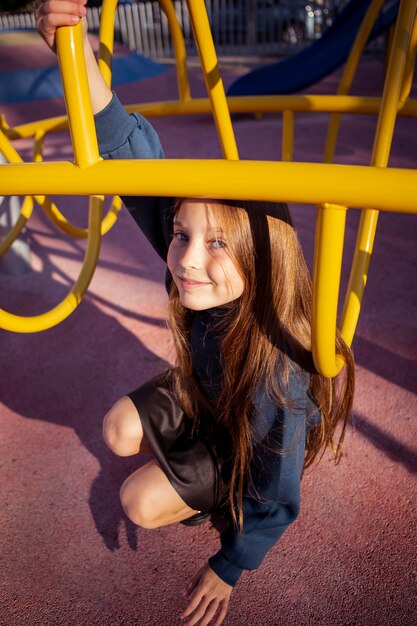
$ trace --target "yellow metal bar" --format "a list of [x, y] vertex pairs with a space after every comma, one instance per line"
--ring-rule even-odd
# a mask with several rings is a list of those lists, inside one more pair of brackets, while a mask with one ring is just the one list
[[[338, 88], [337, 95], [345, 95], [348, 93], [355, 75], [359, 61], [372, 29], [383, 5], [386, 0], [373, 0], [368, 9], [356, 37], [344, 69]], [[330, 120], [326, 139], [324, 161], [330, 164], [333, 160], [341, 119], [340, 114], [333, 114]]]
[[187, 5], [198, 50], [206, 86], [212, 106], [212, 110], [223, 154], [226, 159], [237, 160], [239, 157], [229, 111], [222, 81], [220, 75], [216, 54], [206, 10], [203, 0], [187, 0]]
[[57, 116], [59, 117], [54, 117], [27, 123], [5, 129], [2, 127], [0, 128], [10, 140], [32, 137], [35, 135], [38, 130], [42, 130], [46, 133], [51, 132], [57, 132], [68, 129], [68, 121], [67, 116]]
[[57, 52], [64, 92], [75, 159], [76, 163], [82, 168], [88, 167], [99, 160], [98, 148], [86, 70], [83, 49], [82, 26], [80, 22], [76, 27], [61, 27], [57, 29], [56, 37], [57, 45]]
[[[69, 222], [59, 210], [55, 204], [51, 202], [47, 196], [42, 196], [36, 195], [35, 199], [54, 224], [63, 232], [69, 235], [79, 238], [88, 238], [88, 228], [84, 228], [76, 226]], [[117, 196], [115, 196], [112, 201], [111, 207], [102, 221], [100, 232], [103, 236], [110, 230], [116, 221], [121, 209], [122, 205], [121, 199]]]
[[[233, 113], [281, 112], [285, 110], [290, 110], [294, 112], [329, 112], [339, 112], [357, 114], [379, 114], [381, 99], [374, 97], [350, 96], [291, 95], [289, 96], [267, 96], [233, 97], [227, 99], [229, 111]], [[184, 115], [198, 115], [212, 112], [209, 98], [190, 99], [182, 103], [178, 100], [132, 104], [125, 107], [128, 112], [137, 111], [148, 117], [154, 117]], [[19, 125], [4, 131], [9, 140], [32, 137], [38, 129], [43, 129], [45, 133], [62, 131], [68, 128], [67, 118], [62, 116]], [[411, 117], [417, 117], [417, 99], [409, 99], [399, 105], [398, 114], [402, 116]]]
[[185, 102], [191, 98], [188, 72], [187, 65], [186, 49], [183, 35], [175, 10], [172, 0], [159, 0], [162, 9], [167, 17], [168, 25], [173, 44], [176, 63], [177, 81], [180, 102]]
[[114, 44], [114, 26], [115, 12], [118, 4], [118, 0], [104, 0], [100, 18], [99, 43], [99, 50], [98, 65], [101, 73], [108, 86], [111, 86], [112, 72], [112, 64]]
[[[185, 101], [190, 99], [190, 89], [186, 59], [186, 49], [184, 39], [173, 4], [171, 0], [159, 0], [159, 2], [168, 22], [168, 26], [172, 40], [176, 62], [177, 79], [179, 96], [180, 101]], [[117, 6], [118, 0], [104, 0], [102, 7], [102, 11], [100, 20], [99, 68], [108, 86], [112, 85], [111, 84], [113, 51], [114, 47], [114, 19]]]
[[315, 366], [324, 376], [331, 377], [337, 375], [344, 365], [343, 359], [335, 355], [338, 300], [342, 262], [346, 215], [347, 207], [331, 204], [325, 204], [316, 208], [317, 212], [313, 280], [312, 318], [312, 349]]
[[2, 240], [0, 243], [0, 256], [2, 256], [10, 247], [13, 243], [19, 236], [25, 226], [27, 221], [30, 217], [32, 213], [34, 204], [31, 196], [26, 196], [24, 199], [20, 214], [16, 222], [9, 232]]
[[68, 295], [53, 309], [43, 314], [30, 317], [19, 316], [0, 309], [0, 328], [14, 332], [27, 333], [38, 332], [52, 327], [64, 320], [73, 312], [80, 302], [91, 281], [97, 263], [101, 241], [100, 232], [102, 202], [96, 198], [92, 198], [89, 211], [89, 237], [83, 265], [79, 276], [75, 284]]
[[[399, 101], [404, 83], [404, 79], [414, 25], [417, 4], [415, 0], [403, 0], [400, 5], [395, 31], [391, 57], [389, 62], [375, 138], [371, 160], [371, 166], [382, 168], [387, 168]], [[369, 208], [362, 213], [355, 247], [355, 251], [346, 295], [343, 307], [341, 326], [342, 337], [351, 342], [355, 332], [360, 312], [361, 304], [366, 283], [378, 218], [378, 212]]]
[[[49, 217], [54, 224], [64, 232], [72, 236], [85, 239], [88, 235], [88, 229], [81, 228], [71, 224], [59, 210], [57, 206], [46, 196], [38, 194], [33, 197], [37, 203]], [[33, 208], [33, 199], [26, 198], [22, 206], [21, 215], [10, 233], [4, 238], [0, 247], [0, 255], [4, 253], [18, 236], [31, 215]], [[114, 197], [112, 204], [101, 225], [101, 235], [106, 234], [114, 224], [121, 209], [122, 204], [119, 197]], [[23, 163], [22, 158], [4, 134], [0, 130], [0, 150], [10, 163]], [[35, 134], [35, 139], [34, 162], [42, 162], [42, 145], [44, 134], [44, 130], [38, 130]]]
[[[25, 226], [33, 211], [34, 202], [30, 196], [26, 196], [21, 207], [21, 212], [16, 222], [0, 243], [0, 256], [2, 256], [19, 236]], [[10, 163], [22, 160], [8, 139], [0, 129], [0, 151]]]
[[357, 242], [356, 243], [347, 293], [342, 314], [341, 329], [342, 336], [348, 345], [352, 343], [360, 311], [364, 290], [366, 286], [370, 262], [373, 249], [374, 240], [378, 216], [378, 211], [366, 210], [368, 211], [362, 211], [359, 225]]
[[324, 204], [330, 200], [333, 204], [356, 207], [366, 206], [380, 210], [401, 213], [416, 213], [417, 171], [409, 169], [311, 163], [300, 163], [261, 161], [248, 161], [167, 159], [163, 160], [102, 160], [84, 171], [70, 162], [56, 162], [8, 164], [0, 166], [0, 187], [3, 195], [33, 195], [42, 193], [68, 195], [113, 195], [118, 191], [122, 195], [232, 198], [241, 199], [278, 200], [304, 204]]
[[411, 36], [411, 39], [406, 61], [406, 64], [404, 72], [404, 78], [400, 96], [400, 102], [402, 103], [408, 99], [411, 89], [413, 81], [414, 71], [416, 59], [417, 49], [417, 14], [414, 19], [414, 24]]
[[[294, 112], [326, 113], [339, 112], [355, 114], [379, 114], [382, 99], [374, 97], [352, 96], [325, 96], [309, 95], [307, 96], [263, 96], [231, 97], [226, 100], [231, 113], [257, 113], [261, 111], [265, 113], [282, 112], [286, 110]], [[211, 112], [210, 100], [204, 98], [196, 98], [182, 104], [178, 100], [158, 102], [132, 104], [125, 107], [128, 112], [136, 111], [148, 117], [158, 117], [184, 115], [206, 114]], [[398, 113], [403, 116], [417, 117], [417, 100], [409, 100], [400, 105]]]
[[35, 141], [34, 146], [34, 156], [33, 158], [34, 162], [42, 162], [43, 158], [43, 145], [45, 133], [42, 129], [38, 129], [40, 130], [37, 130], [34, 137]]
[[402, 86], [407, 57], [413, 28], [417, 2], [413, 0], [403, 0], [400, 5], [394, 37], [393, 49], [388, 68], [381, 105], [381, 110], [378, 121], [371, 160], [371, 164], [380, 167], [386, 167], [388, 162]]
[[294, 112], [287, 110], [283, 111], [282, 120], [283, 124], [282, 137], [282, 161], [293, 161], [294, 145]]

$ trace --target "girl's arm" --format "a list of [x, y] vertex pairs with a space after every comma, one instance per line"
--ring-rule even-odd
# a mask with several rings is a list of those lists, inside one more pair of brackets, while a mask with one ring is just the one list
[[[37, 0], [36, 19], [37, 29], [51, 50], [56, 51], [56, 28], [62, 26], [73, 26], [83, 19], [84, 49], [85, 57], [100, 154], [105, 159], [159, 159], [164, 157], [157, 133], [143, 116], [136, 114], [128, 115], [118, 99], [107, 86], [100, 72], [87, 36], [86, 13], [85, 5], [87, 0]], [[170, 238], [170, 223], [168, 216], [171, 199], [165, 198], [135, 196], [122, 198], [125, 205], [158, 254], [165, 260]], [[138, 194], [140, 194], [140, 179], [138, 175]]]
[[37, 0], [37, 7], [35, 13], [37, 30], [52, 51], [56, 52], [56, 28], [62, 26], [73, 26], [79, 23], [81, 18], [83, 21], [84, 51], [92, 104], [94, 115], [105, 108], [112, 98], [112, 93], [103, 78], [98, 68], [87, 34], [86, 13], [86, 9], [85, 5], [88, 0]]
[[286, 408], [278, 407], [265, 391], [258, 394], [254, 403], [256, 410], [254, 459], [251, 470], [251, 479], [243, 498], [243, 529], [240, 534], [230, 525], [221, 535], [221, 550], [208, 560], [211, 568], [225, 583], [234, 586], [244, 570], [253, 570], [258, 568], [266, 554], [278, 541], [289, 526], [297, 517], [300, 507], [300, 482], [304, 463], [306, 431], [311, 424], [312, 404], [307, 395], [308, 380], [304, 375], [290, 375], [289, 394], [290, 406]]

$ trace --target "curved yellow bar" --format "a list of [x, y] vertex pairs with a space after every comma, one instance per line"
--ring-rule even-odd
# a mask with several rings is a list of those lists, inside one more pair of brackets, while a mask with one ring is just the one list
[[102, 208], [102, 202], [95, 198], [91, 198], [89, 213], [89, 236], [83, 266], [77, 281], [69, 293], [61, 303], [51, 310], [43, 314], [30, 317], [20, 316], [12, 314], [0, 309], [0, 328], [14, 332], [29, 333], [43, 331], [56, 325], [65, 319], [73, 312], [80, 302], [90, 283], [97, 263], [100, 247], [100, 228]]
[[[337, 95], [339, 96], [348, 94], [350, 88], [357, 69], [359, 61], [372, 29], [384, 3], [386, 0], [373, 0], [368, 9], [356, 37], [344, 69], [338, 88]], [[341, 114], [333, 114], [330, 119], [325, 147], [324, 162], [329, 164], [333, 161], [336, 144], [340, 126]]]
[[413, 30], [411, 36], [410, 46], [408, 51], [405, 69], [404, 72], [404, 78], [400, 96], [400, 102], [402, 103], [408, 99], [411, 90], [413, 79], [417, 50], [417, 14], [414, 19], [414, 23]]
[[187, 0], [187, 5], [198, 50], [205, 81], [211, 104], [217, 131], [224, 157], [227, 159], [236, 160], [239, 158], [237, 147], [226, 98], [222, 80], [220, 76], [216, 54], [207, 14], [203, 0]]
[[0, 243], [0, 257], [6, 252], [21, 233], [32, 213], [34, 204], [31, 196], [26, 196], [23, 203], [19, 217], [14, 225], [6, 236], [2, 240]]
[[[44, 211], [55, 225], [62, 231], [72, 236], [79, 238], [87, 238], [88, 234], [88, 229], [81, 228], [74, 225], [69, 222], [54, 203], [46, 195], [35, 195], [34, 200]], [[2, 241], [0, 245], [0, 255], [6, 252], [6, 251], [19, 235], [33, 211], [33, 199], [29, 198], [25, 198], [21, 211], [20, 217], [10, 232]], [[104, 235], [112, 228], [121, 210], [122, 205], [120, 197], [114, 197], [110, 208], [103, 220], [101, 227], [101, 234]], [[23, 159], [0, 129], [0, 150], [10, 163], [23, 163]], [[35, 134], [34, 162], [42, 162], [42, 144], [45, 132], [40, 128]]]
[[99, 48], [98, 65], [101, 73], [108, 86], [111, 86], [112, 72], [112, 62], [114, 46], [114, 26], [115, 12], [118, 4], [118, 0], [104, 0], [102, 4], [102, 9], [100, 19], [99, 42]]
[[187, 64], [186, 49], [183, 35], [175, 10], [172, 0], [159, 0], [161, 7], [167, 18], [170, 33], [172, 40], [176, 62], [177, 79], [179, 98], [181, 102], [185, 102], [191, 98], [190, 92], [190, 88]]
[[[77, 169], [85, 169], [100, 161], [95, 131], [86, 71], [83, 53], [81, 24], [75, 27], [65, 27], [57, 30], [57, 52], [60, 65], [65, 97], [69, 118], [69, 122]], [[77, 307], [89, 284], [94, 273], [98, 258], [101, 239], [100, 235], [102, 216], [103, 196], [90, 197], [88, 236], [88, 242], [84, 262], [79, 277], [74, 286], [64, 300], [53, 309], [43, 314], [30, 317], [19, 316], [0, 310], [0, 327], [14, 332], [37, 332], [52, 327], [67, 317]], [[40, 167], [45, 167], [45, 163], [35, 163]]]
[[333, 204], [327, 204], [317, 207], [317, 211], [313, 281], [312, 320], [312, 349], [315, 366], [324, 376], [332, 377], [338, 374], [344, 365], [343, 359], [338, 356], [334, 357], [336, 341], [336, 336], [338, 301], [343, 252], [346, 215], [346, 207]]
[[[162, 9], [166, 16], [170, 33], [172, 40], [176, 62], [177, 79], [179, 98], [181, 102], [186, 101], [190, 99], [190, 89], [186, 59], [186, 49], [184, 39], [173, 4], [171, 0], [159, 0]], [[108, 86], [111, 86], [112, 66], [112, 60], [114, 44], [114, 19], [117, 6], [119, 0], [104, 0], [101, 13], [99, 38], [100, 42], [98, 64], [99, 62], [99, 68]]]
[[[19, 236], [25, 226], [33, 211], [33, 207], [34, 205], [33, 200], [30, 196], [26, 196], [21, 207], [21, 212], [19, 217], [14, 225], [0, 243], [0, 256], [2, 256]], [[18, 154], [2, 131], [0, 129], [0, 151], [9, 162], [16, 162], [16, 156], [18, 157], [17, 161], [22, 161]]]
[[[55, 204], [51, 202], [49, 198], [45, 196], [35, 196], [35, 200], [41, 207], [51, 220], [62, 232], [81, 239], [88, 237], [88, 228], [77, 227], [67, 220], [63, 214], [59, 210]], [[100, 229], [101, 235], [105, 235], [114, 225], [121, 210], [122, 204], [120, 197], [114, 196], [110, 207], [105, 217], [103, 218]]]
[[[400, 6], [386, 78], [371, 160], [371, 166], [382, 168], [387, 168], [398, 107], [403, 89], [405, 74], [410, 53], [417, 4], [416, 0], [403, 0]], [[341, 329], [342, 335], [348, 343], [352, 341], [358, 321], [363, 295], [365, 289], [378, 219], [378, 214], [377, 210], [365, 209], [361, 216], [347, 291], [343, 307]]]

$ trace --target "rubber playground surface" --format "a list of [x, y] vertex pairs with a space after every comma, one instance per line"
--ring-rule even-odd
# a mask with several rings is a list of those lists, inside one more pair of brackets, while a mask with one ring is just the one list
[[[164, 266], [124, 211], [113, 229], [104, 237], [99, 264], [88, 293], [78, 310], [60, 326], [39, 334], [19, 335], [1, 331], [0, 426], [0, 626], [178, 626], [187, 581], [218, 548], [218, 534], [207, 524], [196, 529], [175, 525], [154, 531], [138, 529], [125, 518], [118, 501], [118, 490], [125, 477], [147, 459], [139, 457], [115, 458], [101, 439], [101, 419], [110, 406], [122, 395], [173, 363], [168, 333], [164, 321]], [[302, 513], [255, 573], [245, 573], [235, 590], [224, 626], [410, 626], [416, 623], [416, 537], [417, 289], [416, 216], [381, 214], [363, 307], [353, 346], [357, 365], [357, 391], [342, 462], [336, 467], [328, 457], [302, 479]], [[53, 307], [67, 293], [81, 266], [85, 243], [60, 234], [39, 210], [34, 212], [24, 236], [30, 247], [32, 271], [11, 275], [3, 263], [0, 282], [1, 305], [11, 312], [33, 315]], [[213, 122], [208, 116], [154, 119], [168, 157], [217, 158], [221, 156]], [[243, 115], [233, 119], [241, 158], [279, 159], [281, 122], [278, 115], [267, 114], [260, 119]], [[366, 164], [370, 157], [375, 121], [371, 116], [345, 115], [336, 160], [345, 163]], [[328, 115], [296, 115], [295, 160], [321, 161]], [[175, 73], [172, 67], [164, 74], [116, 87], [123, 103], [175, 97]], [[417, 119], [398, 119], [390, 165], [417, 168]], [[1, 106], [10, 125], [63, 113], [61, 98]], [[364, 59], [351, 93], [371, 95], [380, 94], [384, 68], [381, 60]], [[312, 261], [315, 213], [313, 206], [294, 206], [293, 215], [308, 261]], [[66, 133], [47, 138], [45, 159], [72, 159], [72, 151]], [[86, 224], [86, 198], [57, 198], [61, 210], [78, 224]], [[343, 282], [345, 287], [359, 217], [353, 209], [348, 214], [346, 261]], [[336, 93], [338, 71], [310, 89], [309, 93]], [[11, 63], [27, 65], [28, 51], [25, 42], [15, 45]], [[191, 70], [192, 95], [204, 94], [203, 80], [197, 67]], [[228, 67], [222, 72], [226, 86], [245, 68]], [[26, 159], [30, 157], [30, 141], [16, 144]]]

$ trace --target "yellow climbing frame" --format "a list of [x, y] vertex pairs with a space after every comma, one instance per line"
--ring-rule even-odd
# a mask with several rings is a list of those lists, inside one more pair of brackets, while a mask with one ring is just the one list
[[[94, 270], [100, 243], [101, 204], [98, 198], [103, 194], [179, 196], [271, 200], [316, 204], [318, 208], [313, 282], [312, 347], [316, 367], [327, 377], [335, 376], [343, 365], [335, 351], [340, 274], [347, 207], [363, 208], [352, 269], [340, 326], [345, 341], [350, 345], [354, 334], [366, 281], [379, 210], [416, 213], [417, 171], [386, 167], [397, 114], [416, 117], [417, 102], [408, 98], [416, 52], [416, 0], [402, 0], [382, 99], [347, 96], [359, 57], [380, 8], [382, 0], [373, 0], [352, 50], [337, 96], [282, 96], [231, 98], [226, 100], [203, 0], [189, 0], [188, 6], [209, 98], [195, 100], [190, 97], [184, 42], [171, 0], [160, 0], [168, 19], [176, 56], [179, 100], [130, 106], [126, 109], [138, 111], [148, 116], [184, 115], [212, 112], [214, 117], [225, 160], [102, 161], [98, 154], [82, 52], [81, 27], [61, 28], [58, 34], [58, 48], [74, 153], [75, 162], [22, 163], [10, 158], [11, 163], [0, 167], [0, 187], [3, 195], [42, 196], [53, 194], [71, 195], [82, 194], [91, 196], [87, 251], [80, 277], [68, 296], [55, 309], [42, 315], [27, 318], [0, 311], [0, 327], [17, 332], [34, 332], [48, 328], [62, 320], [74, 309], [88, 285]], [[370, 166], [331, 165], [338, 130], [338, 117], [331, 118], [324, 164], [292, 163], [295, 113], [304, 111], [325, 111], [337, 115], [341, 113], [378, 113], [378, 123]], [[280, 111], [283, 115], [282, 162], [239, 161], [229, 111], [244, 112]], [[113, 44], [113, 23], [116, 0], [104, 0], [100, 37], [100, 69], [110, 85]], [[54, 118], [9, 129], [4, 119], [0, 126], [7, 141], [63, 129], [66, 124], [65, 118]]]

